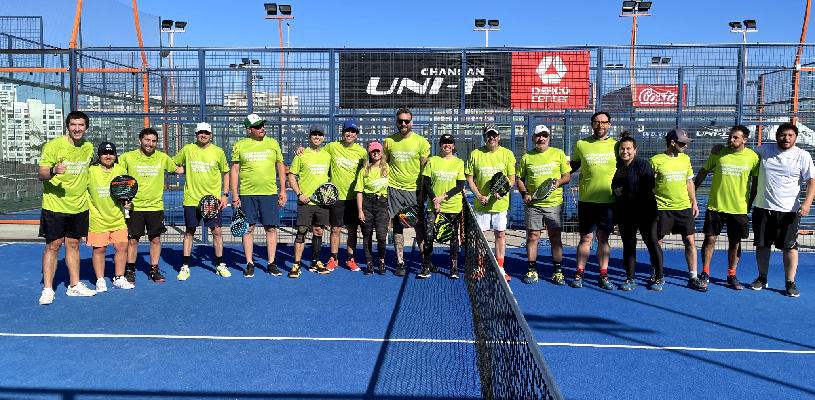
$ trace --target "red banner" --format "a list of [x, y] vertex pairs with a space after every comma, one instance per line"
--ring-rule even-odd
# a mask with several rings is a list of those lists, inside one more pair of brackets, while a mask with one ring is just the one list
[[590, 51], [564, 51], [562, 52], [513, 52], [512, 57], [512, 72], [511, 105], [513, 109], [572, 109], [588, 108], [590, 95], [590, 83], [589, 79], [590, 63]]
[[[641, 84], [636, 86], [636, 95], [634, 101], [634, 107], [677, 107], [678, 85], [649, 85]], [[686, 105], [687, 96], [684, 94], [682, 105]], [[683, 93], [687, 94], [687, 86], [683, 84]]]

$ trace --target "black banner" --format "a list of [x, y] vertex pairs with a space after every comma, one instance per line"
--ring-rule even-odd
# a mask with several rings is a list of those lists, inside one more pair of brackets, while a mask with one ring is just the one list
[[[340, 53], [339, 66], [340, 109], [393, 109], [404, 107], [415, 109], [459, 109], [462, 83], [461, 53]], [[512, 53], [482, 53], [468, 54], [464, 82], [466, 109], [509, 109], [511, 99], [511, 81]]]

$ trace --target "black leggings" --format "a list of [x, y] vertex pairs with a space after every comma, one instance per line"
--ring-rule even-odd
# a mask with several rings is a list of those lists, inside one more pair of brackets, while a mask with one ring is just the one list
[[380, 261], [384, 260], [386, 252], [388, 225], [389, 221], [387, 197], [376, 197], [363, 195], [363, 213], [366, 221], [362, 224], [363, 244], [365, 257], [367, 263], [373, 264], [372, 245], [373, 233], [374, 229], [376, 230], [378, 257]]
[[651, 264], [654, 269], [654, 274], [657, 279], [663, 278], [663, 252], [661, 246], [658, 245], [657, 226], [657, 220], [655, 219], [620, 221], [619, 224], [620, 232], [623, 244], [623, 255], [627, 278], [632, 280], [635, 276], [636, 260], [637, 230], [639, 230], [643, 241], [649, 251]]
[[[435, 211], [426, 211], [426, 235], [423, 247], [423, 266], [429, 266], [433, 250], [433, 246], [435, 239], [435, 221], [436, 215]], [[441, 213], [446, 216], [453, 226], [453, 231], [450, 243], [450, 256], [451, 260], [457, 260], [458, 258], [460, 239], [460, 233], [459, 228], [461, 213]]]

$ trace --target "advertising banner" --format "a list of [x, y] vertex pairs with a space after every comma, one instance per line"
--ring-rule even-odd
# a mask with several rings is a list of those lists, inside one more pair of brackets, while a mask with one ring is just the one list
[[511, 105], [512, 109], [580, 109], [589, 107], [590, 95], [590, 51], [558, 51], [556, 52], [516, 52], [512, 54], [512, 82]]
[[[636, 94], [634, 98], [634, 107], [677, 107], [678, 85], [654, 85], [638, 84], [636, 87]], [[686, 105], [687, 94], [687, 85], [683, 85], [683, 106]]]

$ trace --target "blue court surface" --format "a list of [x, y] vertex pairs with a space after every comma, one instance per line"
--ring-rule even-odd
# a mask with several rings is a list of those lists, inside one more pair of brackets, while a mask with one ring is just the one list
[[[242, 252], [231, 246], [224, 251], [233, 276], [225, 279], [214, 274], [212, 248], [195, 247], [190, 280], [174, 280], [182, 259], [180, 246], [164, 247], [161, 267], [168, 279], [163, 284], [147, 281], [147, 246], [141, 248], [135, 290], [110, 290], [91, 298], [66, 297], [67, 272], [61, 260], [55, 283], [57, 295], [53, 305], [39, 306], [42, 244], [0, 244], [0, 272], [8, 279], [0, 296], [0, 398], [51, 399], [227, 399], [420, 399], [481, 398], [473, 335], [471, 309], [463, 280], [448, 280], [444, 255], [435, 259], [444, 271], [425, 280], [416, 280], [419, 255], [406, 249], [409, 275], [404, 280], [391, 274], [396, 258], [388, 252], [389, 274], [368, 276], [342, 269], [325, 276], [305, 272], [297, 279], [270, 276], [257, 267], [254, 279], [242, 278]], [[525, 250], [510, 249], [505, 265], [514, 278], [510, 285], [566, 399], [686, 398], [815, 398], [815, 324], [810, 317], [813, 313], [815, 255], [802, 254], [797, 282], [802, 294], [799, 298], [784, 297], [780, 254], [773, 254], [769, 290], [737, 292], [724, 287], [725, 253], [716, 252], [709, 293], [698, 293], [683, 287], [687, 277], [683, 254], [666, 251], [666, 286], [662, 292], [647, 291], [644, 285], [650, 273], [646, 252], [640, 253], [639, 286], [633, 292], [606, 291], [589, 284], [598, 276], [592, 256], [584, 289], [554, 286], [545, 279], [528, 286], [520, 282], [526, 268]], [[746, 285], [757, 275], [753, 253], [744, 253], [739, 275]], [[89, 249], [82, 246], [82, 279], [90, 288], [94, 282]], [[610, 274], [616, 285], [624, 280], [620, 251], [613, 251]], [[280, 246], [276, 262], [287, 272], [292, 262], [292, 247]], [[574, 253], [567, 250], [565, 267], [569, 279], [574, 270]], [[112, 260], [109, 254], [106, 276], [112, 276]], [[255, 246], [256, 255], [266, 255], [264, 246]], [[541, 260], [549, 264], [548, 252], [542, 249]], [[549, 267], [543, 266], [542, 275], [550, 275]]]

